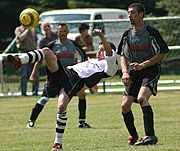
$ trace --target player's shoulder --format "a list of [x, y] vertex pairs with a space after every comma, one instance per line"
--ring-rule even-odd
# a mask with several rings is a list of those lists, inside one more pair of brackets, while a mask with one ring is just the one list
[[148, 32], [152, 35], [156, 35], [155, 34], [159, 33], [159, 32], [155, 27], [148, 25], [147, 24], [146, 28]]

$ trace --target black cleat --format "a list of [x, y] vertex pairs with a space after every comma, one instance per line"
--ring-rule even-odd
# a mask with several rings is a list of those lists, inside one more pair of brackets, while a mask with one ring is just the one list
[[158, 141], [157, 137], [155, 135], [153, 136], [145, 136], [142, 138], [140, 138], [142, 139], [138, 141], [135, 145], [135, 146], [144, 145], [155, 145]]
[[134, 145], [138, 139], [138, 135], [132, 136], [131, 135], [128, 137], [128, 141], [126, 145], [129, 146], [130, 145]]
[[92, 128], [88, 123], [84, 122], [83, 123], [79, 123], [79, 128]]

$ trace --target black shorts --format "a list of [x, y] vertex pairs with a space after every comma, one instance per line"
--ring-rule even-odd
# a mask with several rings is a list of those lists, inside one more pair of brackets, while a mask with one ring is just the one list
[[124, 95], [129, 95], [135, 97], [137, 97], [140, 89], [142, 87], [140, 86], [145, 86], [149, 88], [150, 88], [151, 91], [153, 95], [156, 95], [157, 93], [157, 83], [160, 77], [160, 74], [161, 70], [160, 65], [153, 65], [155, 66], [148, 67], [140, 71], [136, 71], [132, 70], [130, 71], [130, 75], [132, 80], [132, 84], [131, 82], [130, 86], [126, 87], [125, 90]]
[[47, 73], [48, 77], [46, 83], [44, 87], [44, 90], [42, 96], [50, 97], [54, 97], [59, 94], [61, 88], [64, 88], [65, 93], [67, 94], [70, 100], [71, 100], [72, 97], [84, 87], [84, 83], [83, 79], [81, 79], [75, 71], [71, 69], [68, 69], [64, 67], [63, 68], [59, 60], [57, 58], [57, 62], [59, 66], [59, 70], [53, 73], [52, 73], [47, 70]]

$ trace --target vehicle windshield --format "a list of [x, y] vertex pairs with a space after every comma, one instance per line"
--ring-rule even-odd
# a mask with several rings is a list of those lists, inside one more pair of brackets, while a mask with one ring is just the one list
[[[51, 27], [54, 32], [55, 30], [56, 32], [57, 26], [60, 22], [73, 21], [86, 20], [90, 20], [90, 14], [55, 14], [51, 15], [42, 15], [40, 19], [41, 22], [45, 21], [49, 21], [50, 24], [51, 22]], [[79, 27], [80, 23], [70, 23], [72, 24], [68, 24], [68, 26], [70, 33], [79, 33]]]
[[41, 16], [40, 20], [43, 21], [49, 21], [49, 22], [53, 21], [51, 22], [56, 21], [60, 21], [58, 22], [67, 21], [73, 21], [77, 20], [75, 21], [80, 20], [89, 20], [90, 18], [90, 14], [55, 14], [51, 15], [45, 15]]

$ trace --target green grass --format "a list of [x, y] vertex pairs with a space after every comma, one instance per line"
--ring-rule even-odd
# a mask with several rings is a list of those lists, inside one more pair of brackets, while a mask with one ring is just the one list
[[[87, 95], [87, 122], [94, 127], [92, 129], [79, 129], [78, 126], [78, 109], [77, 111], [78, 98], [74, 97], [71, 101], [68, 107], [68, 117], [67, 128], [64, 135], [64, 142], [63, 146], [64, 150], [79, 151], [145, 151], [180, 150], [180, 104], [179, 99], [180, 95], [179, 91], [164, 92], [159, 92], [157, 96], [150, 99], [150, 103], [153, 107], [155, 119], [155, 130], [159, 141], [157, 145], [149, 146], [125, 146], [128, 135], [127, 129], [125, 127], [121, 113], [121, 104], [122, 94], [105, 94]], [[51, 151], [54, 142], [55, 134], [56, 114], [57, 98], [51, 99], [49, 101], [40, 115], [35, 125], [35, 129], [27, 129], [26, 125], [33, 107], [39, 97], [10, 97], [6, 98], [0, 98], [0, 150], [7, 151]], [[144, 137], [144, 131], [142, 113], [139, 104], [133, 104], [132, 108], [138, 133], [140, 137]]]

